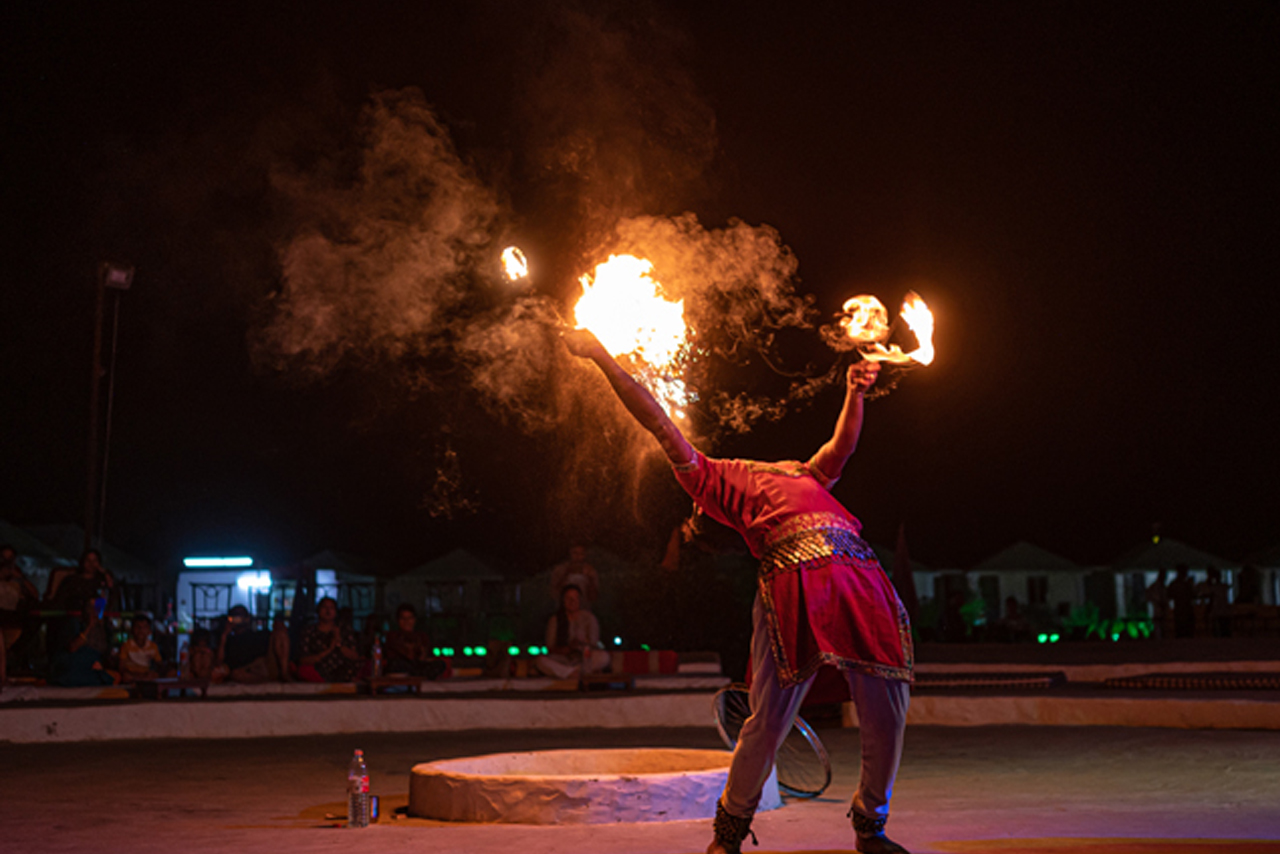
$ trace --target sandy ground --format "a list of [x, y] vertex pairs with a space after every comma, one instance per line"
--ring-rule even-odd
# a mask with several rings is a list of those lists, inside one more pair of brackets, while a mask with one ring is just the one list
[[[711, 729], [380, 734], [234, 741], [164, 741], [0, 746], [1, 849], [6, 852], [311, 852], [619, 852], [690, 854], [703, 851], [710, 837], [710, 821], [594, 826], [451, 825], [390, 817], [407, 799], [409, 771], [416, 762], [497, 751], [578, 747], [719, 747]], [[1222, 851], [1280, 852], [1280, 732], [1055, 727], [911, 728], [889, 831], [914, 852], [1121, 851], [1084, 840], [1123, 837], [1153, 841], [1150, 851], [1192, 851], [1189, 839], [1270, 840], [1266, 845], [1225, 845]], [[834, 760], [834, 783], [822, 799], [792, 802], [755, 820], [761, 847], [744, 851], [852, 851], [852, 838], [844, 812], [858, 776], [858, 731], [826, 727], [820, 729]], [[366, 830], [337, 829], [325, 814], [344, 813], [345, 767], [355, 747], [363, 748], [370, 762], [373, 791], [382, 796], [383, 822]]]

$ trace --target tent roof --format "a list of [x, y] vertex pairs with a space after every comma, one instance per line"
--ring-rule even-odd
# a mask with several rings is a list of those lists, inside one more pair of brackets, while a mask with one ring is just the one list
[[[892, 576], [894, 571], [896, 552], [896, 548], [871, 543], [872, 548], [876, 555], [878, 560], [885, 572]], [[931, 568], [912, 558], [909, 560], [911, 572], [916, 573], [923, 573], [930, 572]]]
[[29, 532], [0, 519], [0, 543], [6, 544], [13, 548], [19, 557], [26, 557], [42, 563], [47, 562], [55, 562], [64, 563], [69, 560]]
[[[84, 529], [74, 524], [51, 524], [45, 525], [26, 526], [26, 530], [60, 556], [74, 564], [78, 564], [80, 556], [84, 549]], [[104, 541], [99, 548], [105, 566], [116, 578], [133, 583], [154, 583], [159, 580], [159, 574], [154, 567]]]
[[974, 566], [972, 571], [1016, 571], [1023, 570], [1046, 571], [1081, 571], [1081, 567], [1068, 559], [1025, 541], [1019, 541], [990, 556]]
[[463, 548], [457, 548], [447, 554], [409, 570], [403, 575], [430, 579], [454, 581], [471, 579], [488, 580], [505, 580], [505, 575], [471, 552]]
[[343, 575], [369, 577], [388, 577], [393, 574], [383, 562], [375, 558], [350, 554], [329, 549], [325, 549], [300, 561], [301, 565], [313, 569], [329, 569]]
[[1179, 564], [1184, 564], [1193, 569], [1201, 569], [1213, 566], [1220, 568], [1237, 566], [1235, 562], [1204, 552], [1179, 541], [1168, 538], [1161, 538], [1157, 541], [1145, 541], [1122, 555], [1111, 564], [1110, 569], [1119, 571], [1130, 570], [1156, 570], [1163, 569], [1172, 570]]
[[1275, 567], [1280, 566], [1280, 544], [1267, 549], [1250, 554], [1245, 562], [1260, 567]]

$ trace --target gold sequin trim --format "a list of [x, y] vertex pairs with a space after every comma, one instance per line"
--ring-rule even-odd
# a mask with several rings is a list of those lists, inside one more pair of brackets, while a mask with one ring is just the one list
[[803, 464], [796, 461], [764, 462], [748, 460], [743, 462], [749, 470], [754, 472], [775, 474], [795, 478], [803, 477], [812, 475], [808, 468]]
[[772, 595], [771, 581], [778, 575], [836, 562], [843, 562], [883, 572], [871, 547], [862, 539], [850, 521], [837, 514], [821, 512], [794, 517], [773, 531], [768, 538], [760, 567], [759, 587], [770, 627], [770, 639], [780, 682], [785, 686], [802, 683], [824, 663], [886, 679], [911, 682], [914, 653], [908, 616], [897, 595], [893, 597], [897, 608], [896, 619], [904, 665], [900, 667], [845, 658], [832, 653], [824, 653], [810, 661], [800, 663], [794, 670], [780, 641], [781, 632]]

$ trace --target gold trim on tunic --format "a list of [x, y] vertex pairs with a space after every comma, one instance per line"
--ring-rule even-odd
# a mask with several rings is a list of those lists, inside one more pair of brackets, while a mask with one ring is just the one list
[[895, 591], [893, 598], [897, 608], [896, 619], [904, 663], [903, 667], [848, 658], [827, 651], [802, 665], [798, 670], [793, 669], [781, 641], [781, 628], [778, 620], [770, 582], [780, 575], [838, 562], [873, 568], [883, 574], [873, 549], [860, 537], [854, 523], [837, 513], [816, 512], [795, 516], [775, 529], [766, 537], [758, 584], [770, 629], [770, 640], [780, 681], [784, 686], [797, 684], [806, 680], [824, 663], [886, 679], [911, 682], [913, 678], [913, 647], [908, 616]]

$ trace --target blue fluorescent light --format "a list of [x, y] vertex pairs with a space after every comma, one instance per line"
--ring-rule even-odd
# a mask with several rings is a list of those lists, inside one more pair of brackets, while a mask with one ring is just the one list
[[241, 573], [237, 579], [237, 585], [240, 590], [247, 592], [251, 590], [260, 591], [270, 590], [272, 584], [271, 577], [269, 572], [264, 570]]
[[243, 556], [236, 557], [188, 557], [183, 559], [183, 565], [189, 568], [241, 568], [253, 566], [253, 557]]

